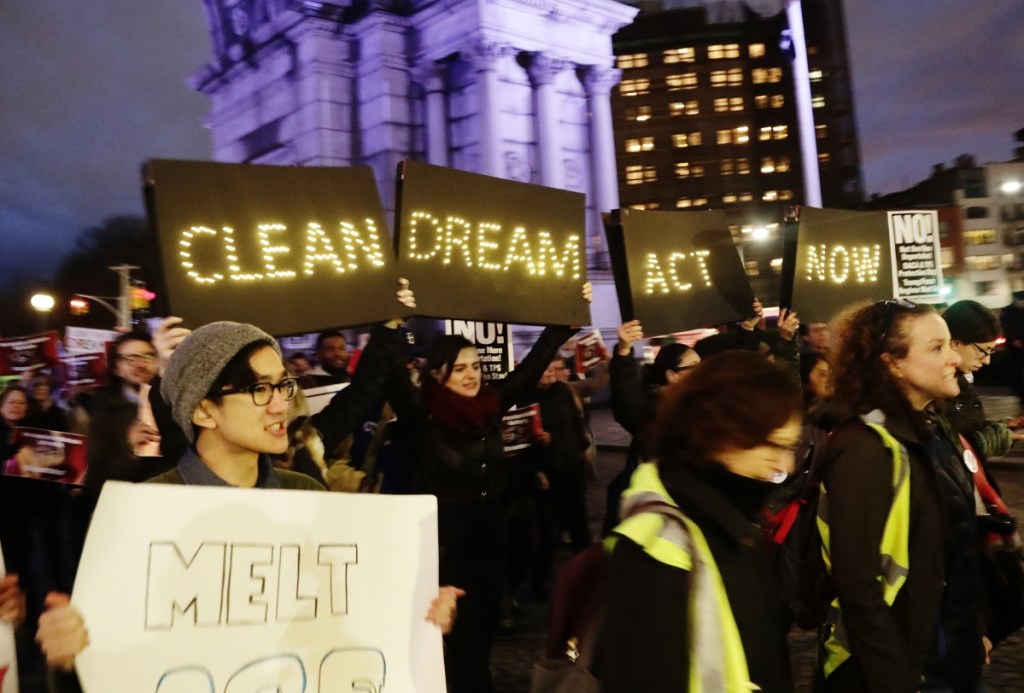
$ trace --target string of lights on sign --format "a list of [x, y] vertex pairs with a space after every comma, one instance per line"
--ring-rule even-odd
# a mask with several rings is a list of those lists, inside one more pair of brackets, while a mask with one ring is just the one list
[[[262, 268], [258, 271], [242, 271], [234, 227], [223, 226], [218, 230], [205, 226], [193, 226], [181, 232], [178, 244], [179, 265], [193, 281], [199, 284], [214, 284], [226, 279], [239, 282], [292, 279], [298, 276], [297, 270], [277, 267], [279, 258], [291, 254], [293, 246], [287, 244], [288, 226], [278, 223], [257, 224], [255, 236], [261, 252]], [[293, 239], [294, 246], [302, 248], [301, 265], [303, 275], [312, 276], [325, 266], [327, 271], [339, 274], [358, 270], [360, 266], [382, 268], [385, 264], [379, 235], [375, 222], [366, 218], [363, 232], [347, 221], [339, 222], [336, 234], [331, 234], [318, 223], [309, 222], [298, 238]], [[210, 249], [199, 252], [197, 244], [206, 239], [212, 240], [219, 237], [221, 241], [220, 258]], [[218, 261], [225, 266], [227, 271], [202, 274], [195, 264], [200, 261], [206, 267]], [[344, 252], [339, 254], [335, 246], [337, 240]]]
[[[429, 212], [415, 211], [409, 215], [405, 259], [416, 262], [439, 262], [444, 266], [457, 262], [468, 268], [506, 272], [517, 266], [524, 267], [528, 275], [580, 278], [583, 252], [581, 234], [567, 233], [560, 249], [549, 231], [540, 230], [532, 234], [523, 226], [514, 227], [511, 233], [506, 233], [500, 224], [489, 222], [479, 222], [475, 225], [461, 217], [449, 216], [442, 222]], [[505, 250], [503, 261], [497, 262], [501, 250]]]
[[644, 293], [649, 296], [657, 292], [663, 294], [674, 292], [687, 292], [693, 288], [692, 282], [681, 280], [679, 274], [679, 265], [688, 259], [693, 261], [696, 265], [696, 273], [700, 275], [701, 281], [705, 287], [711, 287], [712, 283], [708, 269], [706, 259], [711, 253], [707, 250], [698, 250], [687, 253], [679, 251], [673, 252], [663, 261], [659, 258], [657, 253], [649, 252], [645, 255], [644, 274]]
[[817, 244], [808, 246], [806, 270], [806, 278], [811, 281], [830, 282], [837, 284], [844, 284], [851, 280], [861, 283], [877, 283], [880, 266], [881, 254], [881, 247], [878, 243], [871, 246], [855, 246], [848, 248], [842, 245]]

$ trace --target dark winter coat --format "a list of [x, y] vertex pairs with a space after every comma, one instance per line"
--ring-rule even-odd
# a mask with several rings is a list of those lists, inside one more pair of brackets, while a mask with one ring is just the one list
[[909, 574], [892, 607], [885, 605], [882, 586], [878, 579], [880, 542], [892, 502], [892, 456], [876, 433], [854, 417], [836, 427], [826, 453], [824, 485], [828, 493], [833, 576], [852, 656], [827, 679], [827, 691], [887, 691], [907, 693], [920, 689], [923, 672], [943, 677], [958, 690], [974, 690], [984, 658], [982, 647], [983, 590], [977, 560], [972, 481], [959, 455], [959, 446], [949, 425], [937, 416], [926, 435], [901, 416], [886, 419], [884, 426], [908, 450], [910, 470]]
[[972, 382], [962, 373], [957, 371], [957, 380], [960, 386], [960, 394], [949, 402], [946, 412], [946, 416], [957, 432], [965, 436], [973, 449], [984, 461], [992, 457], [996, 457], [1006, 454], [1013, 445], [1012, 433], [1005, 423], [990, 420], [986, 417], [982, 402]]
[[442, 563], [472, 561], [482, 552], [494, 552], [500, 549], [497, 526], [503, 516], [508, 488], [506, 463], [500, 429], [500, 417], [530, 388], [538, 381], [562, 344], [576, 332], [569, 327], [546, 327], [529, 353], [504, 381], [495, 384], [499, 397], [498, 413], [479, 430], [459, 432], [448, 429], [431, 417], [416, 388], [411, 384], [404, 368], [397, 364], [390, 380], [388, 397], [397, 415], [403, 442], [414, 457], [419, 490], [438, 497], [439, 542]]
[[[716, 465], [703, 473], [675, 460], [660, 466], [660, 476], [671, 497], [703, 533], [721, 575], [743, 646], [751, 681], [769, 693], [792, 691], [793, 687], [786, 636], [789, 628], [789, 616], [774, 569], [764, 545], [758, 513], [771, 485], [731, 474]], [[607, 610], [599, 641], [596, 669], [607, 693], [679, 693], [688, 689], [691, 616], [689, 612], [691, 585], [690, 573], [657, 561], [628, 539], [618, 538], [610, 560]]]

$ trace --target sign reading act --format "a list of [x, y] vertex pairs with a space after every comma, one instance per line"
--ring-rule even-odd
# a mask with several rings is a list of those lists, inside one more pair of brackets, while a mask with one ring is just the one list
[[621, 209], [614, 212], [611, 222], [606, 226], [617, 291], [623, 320], [640, 319], [646, 334], [658, 335], [740, 319], [750, 312], [754, 295], [721, 211], [681, 212], [644, 211]]

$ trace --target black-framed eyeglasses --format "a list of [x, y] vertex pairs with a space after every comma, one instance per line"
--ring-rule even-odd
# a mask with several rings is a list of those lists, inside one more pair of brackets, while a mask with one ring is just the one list
[[768, 440], [767, 440], [762, 443], [763, 445], [785, 453], [796, 455], [799, 451], [801, 446], [801, 442], [797, 442], [792, 444], [783, 444]]
[[978, 351], [981, 356], [982, 360], [986, 358], [992, 357], [996, 349], [994, 346], [990, 349], [986, 349], [978, 344], [973, 342], [969, 344], [971, 344]]
[[884, 301], [880, 301], [879, 304], [883, 304], [885, 308], [885, 313], [883, 321], [882, 332], [880, 342], [884, 344], [886, 340], [896, 314], [901, 311], [910, 311], [917, 308], [918, 304], [903, 298], [897, 298]]
[[288, 377], [275, 384], [267, 382], [258, 382], [245, 387], [221, 390], [221, 395], [238, 394], [248, 393], [251, 397], [254, 405], [263, 407], [270, 404], [275, 391], [281, 394], [284, 400], [289, 401], [295, 397], [299, 389], [298, 378]]
[[138, 362], [149, 363], [153, 362], [156, 358], [156, 354], [152, 353], [130, 353], [126, 354], [117, 354], [115, 359], [129, 363], [134, 363]]

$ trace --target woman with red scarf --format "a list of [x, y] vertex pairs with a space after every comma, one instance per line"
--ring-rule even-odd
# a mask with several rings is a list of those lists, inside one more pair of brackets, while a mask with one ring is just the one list
[[[507, 471], [500, 430], [501, 418], [524, 392], [535, 385], [560, 347], [577, 329], [559, 326], [546, 328], [528, 355], [504, 381], [491, 385], [483, 381], [477, 347], [459, 335], [436, 336], [428, 349], [419, 392], [411, 384], [405, 369], [398, 369], [391, 380], [390, 395], [407, 448], [416, 452], [417, 491], [437, 496], [441, 581], [465, 589], [466, 595], [459, 600], [459, 615], [452, 632], [446, 638], [446, 667], [449, 690], [455, 693], [489, 693], [493, 690], [489, 661], [501, 596], [503, 568], [503, 521], [507, 508]], [[583, 293], [589, 302], [588, 284]]]

